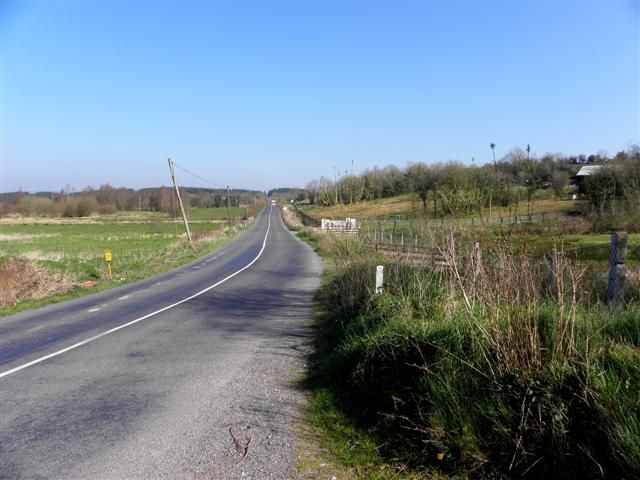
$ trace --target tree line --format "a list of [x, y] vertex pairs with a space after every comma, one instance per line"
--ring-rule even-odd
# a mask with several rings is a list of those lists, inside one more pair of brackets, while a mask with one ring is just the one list
[[[470, 213], [485, 208], [504, 207], [542, 197], [562, 198], [574, 193], [587, 199], [591, 208], [601, 213], [640, 209], [640, 147], [634, 146], [610, 158], [605, 154], [584, 155], [568, 157], [548, 154], [538, 158], [530, 155], [530, 150], [527, 145], [527, 150], [515, 148], [502, 158], [481, 166], [452, 162], [428, 164], [422, 162], [410, 164], [403, 169], [393, 165], [368, 169], [358, 175], [351, 175], [345, 171], [343, 175], [336, 173], [333, 180], [325, 177], [311, 181], [295, 194], [295, 200], [326, 206], [372, 200], [413, 193], [420, 201], [425, 214], [441, 215]], [[584, 165], [599, 165], [592, 175], [581, 178], [575, 176]], [[490, 144], [491, 149], [495, 152], [495, 144]]]
[[[108, 184], [96, 188], [90, 186], [79, 192], [73, 191], [73, 187], [67, 186], [58, 192], [39, 192], [32, 195], [26, 192], [14, 192], [2, 194], [0, 209], [0, 214], [17, 213], [27, 216], [64, 217], [85, 217], [95, 213], [104, 214], [113, 214], [119, 211], [142, 211], [163, 212], [173, 216], [180, 215], [174, 189], [166, 186], [136, 190], [128, 188], [115, 188]], [[227, 197], [229, 206], [238, 207], [252, 201], [258, 196], [263, 196], [262, 192], [236, 189], [232, 190], [185, 187], [179, 189], [186, 209], [195, 208], [218, 208], [227, 206]]]

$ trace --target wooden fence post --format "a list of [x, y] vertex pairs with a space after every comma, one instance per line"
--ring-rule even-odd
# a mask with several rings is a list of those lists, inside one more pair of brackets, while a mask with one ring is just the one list
[[479, 242], [475, 242], [472, 251], [472, 263], [473, 267], [474, 283], [480, 273], [481, 269], [481, 251]]
[[608, 304], [614, 306], [624, 306], [624, 285], [626, 277], [626, 269], [625, 265], [627, 249], [627, 233], [624, 231], [616, 231], [612, 233], [611, 242], [611, 254], [610, 252], [611, 266], [609, 276], [607, 296]]

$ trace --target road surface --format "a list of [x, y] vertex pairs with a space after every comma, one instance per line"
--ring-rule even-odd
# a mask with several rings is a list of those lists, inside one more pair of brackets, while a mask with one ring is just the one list
[[296, 451], [290, 425], [298, 413], [302, 395], [293, 385], [305, 359], [301, 350], [309, 338], [308, 321], [314, 289], [318, 288], [322, 268], [320, 259], [284, 227], [277, 208], [267, 207], [253, 227], [222, 249], [194, 263], [158, 277], [83, 298], [0, 319], [0, 478], [13, 479], [131, 479], [286, 478], [294, 463]]

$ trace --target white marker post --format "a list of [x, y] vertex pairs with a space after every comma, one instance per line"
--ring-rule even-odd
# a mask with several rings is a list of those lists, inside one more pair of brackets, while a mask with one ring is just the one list
[[375, 291], [376, 295], [383, 293], [383, 285], [384, 267], [382, 266], [377, 266], [376, 271], [376, 284]]

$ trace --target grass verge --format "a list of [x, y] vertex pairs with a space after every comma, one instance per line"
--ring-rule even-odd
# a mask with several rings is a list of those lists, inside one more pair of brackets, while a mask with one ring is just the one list
[[[590, 291], [592, 286], [582, 267], [557, 250], [554, 258], [538, 259], [501, 248], [483, 252], [482, 262], [470, 262], [453, 243], [441, 246], [449, 267], [438, 272], [429, 267], [383, 262], [357, 242], [312, 239], [328, 261], [327, 278], [317, 297], [315, 348], [307, 384], [312, 392], [308, 418], [324, 453], [354, 478], [486, 478], [631, 479], [640, 477], [640, 290], [630, 289], [626, 310], [610, 310]], [[385, 263], [385, 294], [373, 296], [374, 270], [377, 263]]]

